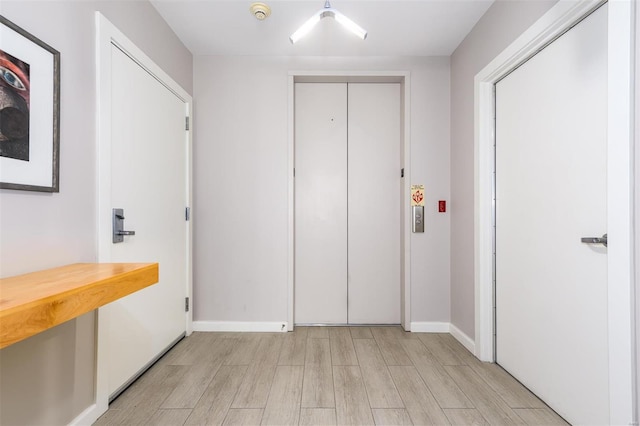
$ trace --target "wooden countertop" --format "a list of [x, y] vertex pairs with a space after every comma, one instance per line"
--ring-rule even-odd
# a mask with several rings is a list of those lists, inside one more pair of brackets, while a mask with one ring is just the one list
[[81, 263], [0, 279], [0, 349], [39, 333], [158, 282], [159, 272], [158, 263]]

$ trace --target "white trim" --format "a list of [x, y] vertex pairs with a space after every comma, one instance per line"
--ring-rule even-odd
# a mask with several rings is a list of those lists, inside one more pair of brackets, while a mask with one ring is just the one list
[[253, 322], [231, 321], [193, 321], [193, 330], [197, 332], [285, 332], [289, 331], [289, 322]]
[[446, 322], [412, 322], [410, 326], [411, 328], [411, 332], [430, 333], [450, 333], [450, 323]]
[[449, 333], [459, 342], [467, 349], [473, 354], [475, 353], [475, 344], [474, 340], [467, 335], [454, 325], [450, 323], [450, 328]]
[[[99, 12], [95, 12], [96, 37], [95, 41], [96, 61], [96, 160], [97, 172], [96, 186], [97, 254], [98, 262], [110, 262], [111, 204], [111, 155], [110, 151], [111, 131], [111, 45], [116, 46], [124, 52], [184, 102], [188, 116], [192, 117], [192, 97], [141, 50]], [[107, 361], [108, 343], [106, 339], [108, 319], [104, 311], [100, 308], [96, 315], [96, 352], [95, 409], [91, 407], [83, 413], [88, 420], [97, 414], [96, 419], [108, 409], [108, 374]], [[187, 257], [187, 295], [192, 301], [192, 220], [185, 223], [188, 228]], [[188, 174], [186, 191], [189, 205], [192, 200], [192, 181], [191, 160], [193, 130], [189, 130], [185, 134], [187, 145]], [[185, 327], [187, 336], [192, 330], [192, 309], [185, 316]]]
[[[608, 255], [608, 282], [609, 342], [610, 420], [612, 424], [628, 424], [632, 421], [631, 404], [631, 322], [633, 317], [629, 301], [632, 281], [631, 248], [633, 243], [631, 232], [632, 213], [630, 185], [633, 179], [632, 158], [632, 139], [630, 122], [633, 111], [630, 96], [632, 86], [631, 71], [632, 6], [629, 0], [609, 1], [609, 59], [608, 89], [609, 93], [608, 152], [608, 233], [611, 238]], [[561, 0], [480, 72], [475, 76], [475, 242], [475, 316], [476, 330], [475, 353], [483, 361], [494, 361], [493, 335], [492, 264], [492, 187], [494, 126], [493, 121], [493, 84], [517, 65], [529, 57], [603, 2], [599, 0], [587, 0], [583, 1]]]
[[91, 425], [102, 415], [103, 411], [100, 411], [98, 404], [93, 404], [88, 407], [81, 413], [69, 423], [69, 426], [82, 425]]
[[475, 211], [474, 215], [475, 289], [475, 336], [476, 356], [484, 361], [494, 361], [493, 344], [492, 250], [492, 174], [494, 167], [493, 148], [494, 130], [493, 113], [494, 107], [493, 84], [525, 59], [529, 57], [599, 4], [601, 0], [591, 0], [579, 2], [561, 0], [482, 70], [475, 77], [474, 112], [475, 116], [474, 143], [475, 188], [474, 195]]
[[412, 278], [411, 267], [411, 245], [412, 235], [411, 196], [411, 184], [413, 184], [411, 170], [411, 112], [410, 108], [411, 102], [411, 83], [410, 72], [405, 72], [403, 82], [403, 90], [402, 94], [403, 98], [404, 131], [403, 135], [404, 141], [404, 188], [405, 192], [402, 199], [402, 203], [404, 210], [404, 233], [403, 237], [404, 247], [404, 282], [403, 288], [404, 292], [402, 301], [403, 305], [401, 323], [405, 331], [412, 331], [411, 324], [411, 282]]
[[633, 279], [633, 188], [632, 184], [634, 175], [633, 164], [633, 77], [634, 15], [632, 1], [610, 1], [608, 9], [608, 146], [607, 159], [608, 180], [607, 187], [608, 217], [607, 232], [613, 243], [608, 245], [608, 311], [610, 424], [630, 424], [633, 418], [633, 351], [632, 344], [634, 315], [631, 302]]
[[[410, 149], [411, 145], [410, 124], [410, 71], [343, 71], [323, 70], [321, 71], [290, 71], [288, 79], [288, 151], [287, 166], [288, 215], [287, 264], [288, 269], [287, 282], [287, 317], [290, 330], [293, 330], [294, 323], [295, 283], [295, 234], [294, 223], [295, 219], [294, 180], [293, 170], [295, 166], [294, 142], [294, 84], [297, 77], [303, 77], [305, 82], [318, 81], [371, 82], [396, 82], [401, 83], [404, 115], [403, 119], [404, 181], [404, 192], [402, 196], [403, 206], [410, 206], [411, 164]], [[406, 331], [411, 331], [411, 216], [410, 208], [405, 208], [402, 240], [404, 241], [404, 283], [401, 283], [404, 300], [401, 300], [401, 324]]]
[[475, 344], [473, 340], [453, 324], [446, 322], [413, 322], [411, 325], [411, 332], [430, 333], [449, 333], [459, 342], [473, 354], [475, 353]]
[[289, 331], [293, 331], [294, 324], [295, 264], [295, 195], [294, 178], [295, 156], [294, 148], [295, 144], [294, 113], [294, 86], [294, 75], [289, 74], [288, 79], [288, 103], [287, 107], [288, 121], [287, 169], [287, 185], [288, 207], [287, 211], [288, 217], [287, 230], [288, 234], [287, 239], [287, 316], [289, 327]]

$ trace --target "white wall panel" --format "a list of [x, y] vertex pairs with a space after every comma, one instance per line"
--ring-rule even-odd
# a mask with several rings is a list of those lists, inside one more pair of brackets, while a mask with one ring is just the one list
[[496, 56], [557, 2], [557, 0], [523, 1], [506, 1], [498, 0], [493, 4], [451, 56], [451, 221], [451, 322], [473, 340], [475, 333], [474, 264], [474, 111], [474, 77]]
[[[96, 260], [95, 178], [96, 174], [95, 147], [95, 92], [94, 11], [100, 10], [190, 93], [192, 86], [192, 56], [149, 3], [138, 1], [41, 1], [1, 0], [0, 14], [61, 52], [61, 110], [60, 193], [52, 194], [0, 190], [0, 276], [4, 277], [76, 262], [92, 262]], [[93, 402], [95, 346], [94, 315], [90, 313], [2, 350], [0, 357], [0, 400], [2, 404], [0, 424], [68, 424]]]
[[288, 77], [290, 71], [411, 71], [411, 99], [410, 134], [406, 135], [411, 141], [411, 176], [406, 177], [406, 184], [421, 183], [426, 185], [426, 233], [411, 236], [412, 321], [449, 321], [449, 214], [437, 213], [437, 200], [449, 198], [449, 58], [268, 57], [196, 57], [194, 63], [195, 117], [194, 164], [194, 304], [194, 321], [287, 321], [287, 224], [288, 218], [287, 177], [288, 129]]

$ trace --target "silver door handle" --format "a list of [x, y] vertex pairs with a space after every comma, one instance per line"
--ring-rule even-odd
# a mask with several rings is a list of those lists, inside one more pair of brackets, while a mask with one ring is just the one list
[[124, 213], [123, 209], [119, 208], [114, 208], [112, 211], [112, 227], [113, 231], [112, 242], [115, 243], [120, 243], [124, 241], [124, 236], [131, 236], [135, 235], [135, 231], [128, 231], [124, 230]]
[[601, 237], [582, 237], [581, 240], [582, 243], [591, 244], [603, 244], [606, 248], [608, 243], [608, 239], [607, 234], [605, 234]]

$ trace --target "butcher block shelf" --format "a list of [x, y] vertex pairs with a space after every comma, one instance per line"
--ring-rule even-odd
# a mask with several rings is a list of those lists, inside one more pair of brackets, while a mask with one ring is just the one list
[[15, 343], [91, 311], [111, 302], [158, 282], [159, 270], [157, 263], [79, 263], [2, 279], [0, 279], [0, 349]]

